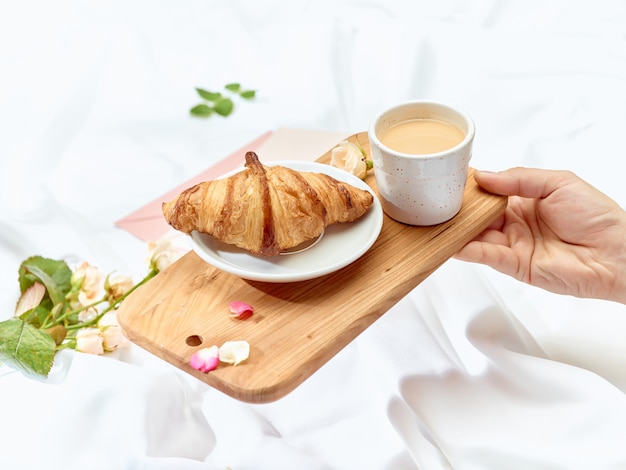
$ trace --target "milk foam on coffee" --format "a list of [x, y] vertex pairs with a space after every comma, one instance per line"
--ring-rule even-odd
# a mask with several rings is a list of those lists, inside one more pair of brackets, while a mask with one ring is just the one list
[[380, 132], [379, 137], [381, 142], [393, 150], [408, 154], [418, 154], [420, 155], [438, 153], [452, 148], [462, 142], [465, 136], [463, 131], [451, 123], [433, 119], [414, 119], [412, 120], [402, 121]]

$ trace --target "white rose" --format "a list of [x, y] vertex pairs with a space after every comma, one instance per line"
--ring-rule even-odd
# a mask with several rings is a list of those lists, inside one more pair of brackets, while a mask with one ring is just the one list
[[368, 166], [366, 160], [359, 147], [354, 143], [347, 141], [343, 141], [331, 151], [331, 160], [330, 165], [342, 169], [362, 179], [366, 177], [367, 175]]

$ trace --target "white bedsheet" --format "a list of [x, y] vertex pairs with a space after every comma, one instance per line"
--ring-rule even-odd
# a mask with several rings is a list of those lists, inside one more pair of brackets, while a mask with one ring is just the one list
[[[188, 179], [262, 133], [286, 127], [350, 133], [365, 130], [375, 113], [402, 100], [421, 98], [439, 100], [461, 107], [473, 116], [478, 129], [472, 166], [492, 170], [523, 166], [571, 169], [625, 205], [624, 160], [626, 154], [626, 2], [613, 0], [591, 2], [558, 0], [388, 1], [315, 0], [231, 1], [29, 1], [1, 3], [0, 17], [0, 317], [10, 317], [18, 294], [17, 267], [30, 254], [88, 260], [103, 270], [144, 275], [146, 244], [114, 226], [114, 221]], [[37, 382], [0, 367], [0, 468], [7, 469], [349, 469], [626, 469], [626, 307], [613, 303], [554, 295], [522, 284], [485, 268], [450, 260], [290, 395], [271, 404], [249, 405], [227, 397], [134, 346], [106, 357], [67, 352], [58, 357], [60, 373], [49, 383]], [[259, 91], [255, 102], [239, 104], [231, 118], [192, 119], [187, 110], [198, 102], [194, 87], [217, 89], [234, 80]]]

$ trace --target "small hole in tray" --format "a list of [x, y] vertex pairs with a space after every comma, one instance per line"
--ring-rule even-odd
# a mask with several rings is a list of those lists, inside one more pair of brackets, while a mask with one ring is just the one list
[[193, 347], [201, 345], [203, 343], [203, 339], [198, 335], [191, 335], [186, 338], [186, 344]]

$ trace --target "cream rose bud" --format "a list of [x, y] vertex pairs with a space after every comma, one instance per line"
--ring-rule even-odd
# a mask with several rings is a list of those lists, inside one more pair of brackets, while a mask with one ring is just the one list
[[76, 350], [82, 352], [92, 354], [103, 354], [104, 351], [103, 346], [103, 336], [99, 328], [89, 327], [91, 328], [83, 328], [78, 331], [76, 335]]
[[182, 250], [174, 245], [170, 239], [164, 239], [158, 242], [151, 242], [148, 244], [150, 264], [151, 268], [161, 272], [180, 258], [184, 253]]
[[86, 322], [90, 321], [94, 319], [98, 316], [98, 312], [96, 308], [92, 307], [88, 307], [88, 308], [78, 313], [78, 320], [81, 322]]
[[102, 289], [102, 275], [100, 271], [97, 267], [91, 265], [87, 262], [83, 262], [72, 274], [71, 283], [74, 286], [79, 286], [78, 301], [83, 305], [87, 305], [97, 300]]
[[122, 347], [128, 346], [130, 344], [128, 340], [125, 336], [117, 320], [117, 316], [116, 311], [110, 311], [103, 315], [98, 322], [98, 326], [101, 332], [103, 341], [102, 342], [103, 349], [110, 352]]
[[368, 168], [366, 160], [359, 147], [354, 143], [347, 141], [343, 141], [331, 151], [331, 166], [342, 169], [362, 179], [366, 177]]
[[109, 302], [116, 301], [130, 291], [134, 287], [134, 282], [131, 276], [113, 273], [110, 273], [105, 280], [104, 286]]

